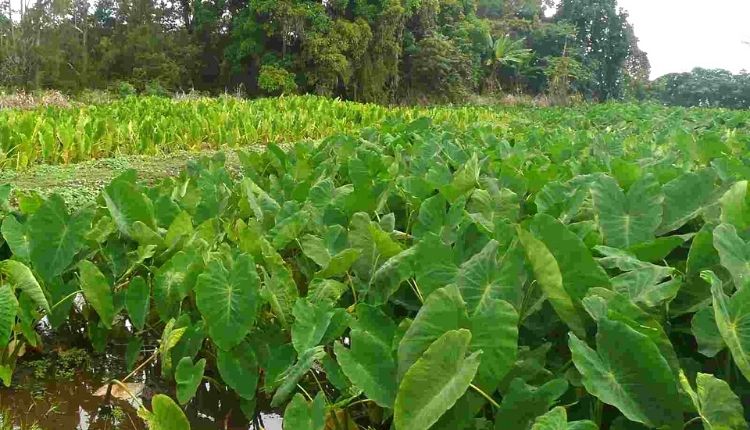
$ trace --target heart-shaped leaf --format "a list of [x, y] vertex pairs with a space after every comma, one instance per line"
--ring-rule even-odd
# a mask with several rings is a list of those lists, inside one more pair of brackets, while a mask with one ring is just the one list
[[613, 321], [603, 318], [598, 321], [599, 329], [596, 338], [597, 350], [595, 351], [571, 333], [569, 343], [575, 365], [583, 377], [582, 381], [588, 392], [595, 396], [605, 403], [615, 406], [629, 419], [652, 427], [669, 426], [674, 429], [682, 428], [682, 407], [678, 390], [676, 377], [654, 343], [646, 336], [641, 334], [619, 321]]
[[199, 276], [195, 287], [196, 301], [197, 306], [207, 323], [210, 337], [221, 349], [230, 350], [241, 343], [254, 323], [259, 305], [259, 280], [252, 257], [242, 253], [236, 259], [231, 269], [227, 270], [222, 262], [218, 260], [214, 260], [209, 263], [205, 272]]
[[161, 394], [157, 394], [152, 399], [151, 403], [152, 411], [142, 408], [138, 411], [138, 415], [146, 421], [150, 430], [190, 430], [190, 425], [184, 413], [172, 399], [165, 395]]
[[592, 185], [591, 192], [600, 230], [605, 244], [612, 247], [624, 249], [654, 239], [656, 231], [662, 222], [662, 202], [664, 197], [658, 182], [653, 175], [647, 174], [633, 184], [626, 194], [620, 188], [616, 180], [608, 176], [600, 176]]
[[177, 396], [178, 402], [182, 405], [187, 404], [195, 395], [203, 376], [206, 364], [206, 360], [202, 359], [193, 364], [191, 357], [183, 357], [178, 363], [175, 370], [175, 380], [177, 384]]
[[399, 386], [394, 408], [394, 421], [396, 430], [428, 430], [465, 393], [479, 368], [481, 352], [476, 352], [466, 357], [472, 334], [467, 329], [448, 331], [433, 342], [415, 363], [409, 368]]
[[259, 375], [257, 360], [253, 351], [247, 343], [242, 343], [230, 351], [218, 350], [217, 355], [217, 366], [223, 381], [237, 393], [242, 398], [249, 400], [255, 398], [255, 394]]
[[92, 217], [90, 212], [83, 211], [71, 216], [66, 209], [63, 199], [59, 196], [53, 195], [47, 199], [29, 219], [26, 226], [29, 243], [30, 258], [34, 268], [44, 280], [50, 280], [61, 273], [71, 265], [75, 256], [83, 247], [85, 237], [90, 228]]
[[19, 304], [13, 291], [8, 285], [2, 285], [0, 288], [0, 349], [5, 348], [9, 342], [12, 331], [15, 324]]
[[746, 287], [739, 290], [729, 297], [725, 294], [721, 280], [712, 272], [706, 270], [701, 276], [710, 283], [713, 300], [713, 307], [716, 324], [723, 340], [730, 350], [735, 363], [746, 379], [750, 380], [750, 327], [746, 322], [750, 315], [750, 288]]
[[90, 261], [84, 260], [79, 263], [80, 286], [86, 299], [96, 311], [105, 327], [110, 328], [115, 315], [112, 292], [110, 283], [101, 272], [97, 266]]
[[380, 406], [391, 409], [395, 400], [397, 387], [396, 378], [397, 367], [392, 348], [392, 343], [396, 328], [392, 320], [381, 311], [374, 307], [360, 303], [357, 307], [357, 318], [352, 324], [350, 350], [338, 342], [334, 346], [334, 350], [342, 371], [353, 384], [363, 390], [366, 395]]
[[323, 430], [326, 424], [325, 415], [325, 398], [323, 392], [319, 392], [311, 403], [307, 402], [302, 394], [296, 394], [287, 406], [284, 413], [283, 424], [285, 430]]

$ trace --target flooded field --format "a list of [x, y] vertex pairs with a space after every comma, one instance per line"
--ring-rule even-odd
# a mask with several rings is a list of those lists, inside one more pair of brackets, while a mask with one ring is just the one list
[[[140, 370], [124, 383], [125, 387], [115, 384], [109, 385], [108, 381], [128, 375], [120, 354], [92, 354], [82, 349], [73, 348], [41, 354], [19, 363], [11, 388], [0, 387], [0, 416], [7, 428], [25, 430], [147, 430], [146, 424], [137, 414], [140, 404], [149, 405], [151, 397], [156, 394], [173, 392], [174, 388], [162, 382], [159, 376], [160, 363], [154, 362]], [[207, 381], [201, 385], [195, 398], [186, 406], [185, 411], [193, 430], [282, 430], [282, 419], [278, 412], [260, 412], [253, 421], [245, 418], [235, 397]], [[262, 410], [264, 401], [260, 398], [258, 409]]]

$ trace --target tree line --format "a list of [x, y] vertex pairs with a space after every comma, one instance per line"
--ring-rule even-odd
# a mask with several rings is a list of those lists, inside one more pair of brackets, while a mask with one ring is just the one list
[[750, 73], [743, 71], [737, 74], [721, 69], [713, 69], [695, 68], [691, 72], [681, 73], [673, 73], [662, 76], [657, 79], [650, 85], [651, 93], [655, 99], [669, 105], [690, 106], [721, 107], [735, 109], [750, 109]]
[[215, 93], [240, 89], [253, 96], [287, 93], [315, 93], [362, 101], [386, 103], [415, 100], [458, 100], [469, 95], [502, 92], [563, 95], [574, 93], [598, 100], [626, 97], [647, 80], [649, 65], [625, 13], [617, 9], [616, 0], [563, 0], [554, 6], [551, 0], [92, 0], [31, 0], [16, 8], [10, 0], [0, 0], [0, 86], [27, 89], [53, 88], [69, 92], [131, 85], [139, 91], [161, 92], [197, 90]]

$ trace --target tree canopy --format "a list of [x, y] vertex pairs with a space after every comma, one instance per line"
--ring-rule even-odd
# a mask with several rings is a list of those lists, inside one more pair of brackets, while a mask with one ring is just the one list
[[295, 92], [320, 94], [364, 101], [387, 103], [409, 100], [457, 100], [469, 94], [500, 90], [533, 94], [546, 92], [561, 86], [596, 100], [624, 97], [633, 79], [642, 82], [648, 74], [648, 59], [639, 48], [626, 14], [617, 9], [616, 0], [563, 0], [549, 17], [550, 0], [181, 0], [174, 2], [147, 0], [38, 0], [20, 10], [11, 10], [9, 0], [2, 0], [0, 19], [0, 86], [19, 88], [53, 88], [73, 92], [89, 88], [107, 88], [126, 82], [141, 91], [159, 92], [196, 89], [215, 93], [240, 88], [250, 95], [272, 95]]
[[713, 69], [695, 68], [691, 72], [667, 74], [657, 79], [652, 86], [652, 92], [657, 99], [668, 105], [719, 107], [742, 109], [750, 108], [750, 73], [746, 72], [735, 74], [723, 69]]

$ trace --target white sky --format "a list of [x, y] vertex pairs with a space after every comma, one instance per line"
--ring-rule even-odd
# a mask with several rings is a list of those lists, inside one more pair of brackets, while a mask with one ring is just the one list
[[750, 70], [750, 45], [743, 44], [742, 40], [750, 42], [750, 0], [618, 0], [618, 4], [630, 13], [629, 21], [634, 25], [636, 36], [640, 39], [639, 47], [648, 53], [652, 68], [651, 78], [655, 78], [667, 73], [690, 71], [693, 67], [716, 68], [723, 68], [737, 74], [742, 69]]

